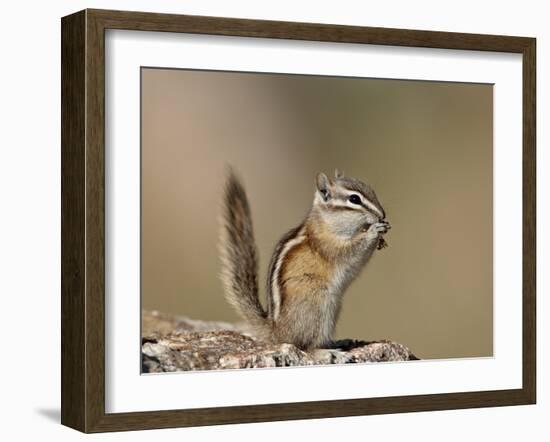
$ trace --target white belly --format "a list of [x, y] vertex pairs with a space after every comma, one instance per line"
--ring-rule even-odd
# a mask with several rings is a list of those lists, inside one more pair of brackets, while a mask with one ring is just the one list
[[329, 291], [332, 295], [337, 297], [342, 295], [349, 285], [358, 275], [365, 266], [372, 255], [374, 249], [369, 249], [360, 254], [359, 254], [337, 265], [335, 268]]

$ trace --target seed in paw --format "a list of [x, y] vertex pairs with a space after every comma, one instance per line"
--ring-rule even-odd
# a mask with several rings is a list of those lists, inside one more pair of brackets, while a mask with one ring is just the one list
[[380, 250], [387, 247], [388, 245], [384, 238], [381, 237], [379, 240], [378, 244], [377, 249]]

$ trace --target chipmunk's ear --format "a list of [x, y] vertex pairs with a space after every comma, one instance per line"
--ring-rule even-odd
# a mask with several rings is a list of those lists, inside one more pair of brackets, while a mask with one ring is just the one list
[[337, 179], [342, 178], [344, 177], [344, 173], [342, 172], [337, 168], [335, 169], [334, 178]]
[[323, 173], [318, 173], [316, 177], [316, 186], [324, 201], [328, 201], [329, 198], [330, 200], [331, 195], [330, 190], [332, 183], [328, 177]]

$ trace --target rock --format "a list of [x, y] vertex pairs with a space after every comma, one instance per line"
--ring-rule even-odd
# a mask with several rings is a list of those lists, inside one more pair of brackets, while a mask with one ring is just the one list
[[376, 362], [416, 360], [417, 359], [406, 346], [390, 341], [359, 341], [350, 339], [338, 341], [336, 349], [321, 349], [308, 352], [303, 351], [291, 344], [273, 344], [259, 341], [247, 333], [245, 325], [220, 322], [193, 320], [188, 318], [171, 316], [155, 312], [144, 311], [142, 319], [142, 373], [152, 373], [197, 370], [211, 370], [245, 368], [258, 368]]

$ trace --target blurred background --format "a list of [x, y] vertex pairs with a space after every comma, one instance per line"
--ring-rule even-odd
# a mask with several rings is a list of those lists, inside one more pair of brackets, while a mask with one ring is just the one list
[[217, 234], [226, 166], [230, 163], [242, 177], [249, 196], [260, 257], [260, 286], [263, 300], [267, 267], [276, 242], [286, 231], [302, 222], [313, 199], [315, 174], [321, 170], [330, 175], [336, 168], [373, 186], [393, 227], [386, 237], [389, 247], [376, 253], [366, 269], [348, 289], [337, 328], [337, 338], [390, 339], [408, 346], [420, 359], [492, 356], [493, 346], [492, 245], [492, 85], [271, 74], [214, 72], [144, 68], [142, 72], [142, 308], [199, 319], [240, 321], [223, 298], [218, 272]]

